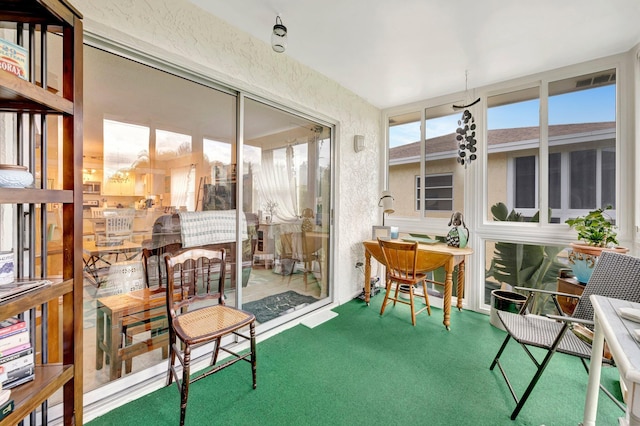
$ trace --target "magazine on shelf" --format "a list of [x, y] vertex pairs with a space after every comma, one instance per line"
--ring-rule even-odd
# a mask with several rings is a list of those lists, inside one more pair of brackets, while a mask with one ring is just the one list
[[23, 345], [30, 342], [30, 334], [28, 329], [24, 329], [18, 333], [5, 336], [0, 338], [0, 353], [4, 353], [9, 350]]
[[44, 287], [51, 285], [51, 281], [47, 280], [18, 280], [8, 284], [4, 284], [0, 285], [0, 303], [13, 298], [21, 295], [38, 289]]
[[27, 382], [33, 380], [35, 376], [34, 371], [34, 366], [35, 365], [31, 364], [9, 372], [7, 373], [8, 379], [4, 382], [2, 384], [3, 389], [10, 389]]
[[10, 317], [0, 321], [0, 337], [6, 336], [18, 332], [27, 327], [26, 321], [14, 317]]

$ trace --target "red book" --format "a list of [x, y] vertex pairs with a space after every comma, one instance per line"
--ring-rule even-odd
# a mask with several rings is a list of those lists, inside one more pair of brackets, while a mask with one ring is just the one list
[[4, 320], [0, 321], [0, 337], [7, 335], [26, 328], [27, 324], [24, 320], [22, 320], [12, 317], [11, 317]]

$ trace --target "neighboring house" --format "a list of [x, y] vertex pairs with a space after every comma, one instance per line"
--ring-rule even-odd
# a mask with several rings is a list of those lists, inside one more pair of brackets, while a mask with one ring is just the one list
[[[615, 207], [615, 149], [616, 133], [615, 122], [549, 125], [549, 205], [552, 210], [551, 221], [557, 223], [600, 205], [611, 204]], [[504, 202], [510, 209], [514, 208], [525, 216], [530, 217], [537, 211], [538, 183], [537, 169], [539, 141], [539, 127], [524, 127], [520, 128], [488, 130], [488, 208], [498, 202]], [[426, 140], [426, 212], [429, 217], [449, 217], [454, 210], [464, 210], [463, 199], [463, 180], [465, 168], [456, 163], [458, 144], [455, 138], [456, 134], [452, 133]], [[420, 141], [389, 149], [389, 186], [395, 198], [395, 215], [406, 217], [419, 216], [420, 200], [418, 196], [420, 180]], [[571, 165], [579, 162], [581, 166], [572, 173]], [[482, 145], [483, 141], [480, 137], [477, 144]]]

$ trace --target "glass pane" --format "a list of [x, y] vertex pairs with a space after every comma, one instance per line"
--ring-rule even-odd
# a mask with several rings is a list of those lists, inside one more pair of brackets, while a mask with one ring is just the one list
[[[538, 183], [535, 157], [539, 156], [539, 88], [530, 88], [489, 97], [487, 114], [488, 132], [487, 186], [488, 204], [490, 208], [499, 203], [504, 204], [509, 211], [513, 210], [527, 217], [535, 215], [537, 208], [537, 193]], [[490, 210], [489, 219], [493, 217]]]
[[557, 191], [548, 194], [556, 200], [548, 200], [553, 209], [552, 215], [561, 223], [570, 218], [585, 214], [590, 210], [608, 205], [615, 206], [616, 120], [616, 72], [612, 69], [549, 83], [549, 152], [559, 156], [556, 181]]
[[[117, 379], [159, 364], [166, 365], [162, 348], [167, 342], [164, 297], [153, 299], [151, 308], [135, 302], [136, 298], [124, 293], [148, 289], [162, 294], [165, 281], [160, 255], [180, 247], [183, 227], [177, 212], [203, 210], [206, 185], [214, 185], [215, 165], [220, 171], [219, 178], [233, 165], [235, 148], [236, 97], [230, 95], [85, 45], [84, 52], [84, 92], [94, 94], [84, 99], [83, 219], [84, 295], [84, 389], [89, 391]], [[227, 249], [228, 278], [225, 288], [228, 304], [234, 304], [240, 279], [236, 279], [235, 242], [212, 241], [213, 245]], [[224, 230], [235, 241], [235, 219]], [[141, 252], [144, 247], [152, 252], [144, 269]], [[53, 225], [58, 215], [54, 205], [47, 215]], [[232, 185], [235, 177], [233, 173], [224, 175], [226, 185]], [[218, 145], [211, 149], [210, 141], [228, 144], [224, 150]], [[52, 242], [59, 236], [57, 226], [51, 229]], [[235, 218], [235, 206], [231, 204], [224, 207]], [[47, 265], [55, 274], [56, 263], [47, 261]], [[58, 179], [52, 175], [52, 185], [58, 185]], [[247, 255], [249, 270], [250, 266], [250, 250]], [[54, 251], [51, 260], [60, 255]], [[118, 337], [112, 339], [112, 330]]]
[[242, 292], [242, 308], [255, 314], [259, 323], [281, 320], [283, 315], [292, 314], [329, 296], [328, 275], [330, 184], [330, 158], [331, 129], [308, 120], [247, 98], [245, 102], [243, 163], [243, 211], [255, 228], [251, 233], [251, 273]]
[[[416, 185], [420, 185], [420, 111], [395, 116], [389, 118], [389, 190], [394, 198], [394, 216], [411, 217], [420, 216], [420, 190]], [[416, 188], [415, 192], [410, 188]]]
[[[486, 241], [485, 245], [487, 256], [485, 274], [484, 300], [485, 304], [491, 304], [491, 294], [493, 290], [512, 291], [515, 286], [556, 291], [558, 278], [560, 269], [568, 267], [566, 248], [561, 246], [528, 244], [494, 241]], [[538, 314], [557, 313], [551, 299], [547, 296], [536, 298], [530, 312]]]

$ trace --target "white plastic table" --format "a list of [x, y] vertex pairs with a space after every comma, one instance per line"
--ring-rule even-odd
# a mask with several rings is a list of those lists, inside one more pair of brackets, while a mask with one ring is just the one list
[[583, 426], [595, 426], [604, 342], [606, 340], [618, 368], [621, 380], [627, 386], [627, 394], [626, 399], [627, 409], [625, 418], [620, 419], [620, 424], [633, 426], [640, 425], [640, 344], [632, 337], [631, 332], [636, 329], [640, 329], [640, 324], [620, 317], [617, 310], [622, 307], [631, 307], [640, 309], [640, 304], [596, 295], [591, 295], [590, 299], [594, 309], [595, 331], [590, 366], [590, 370], [584, 414]]

